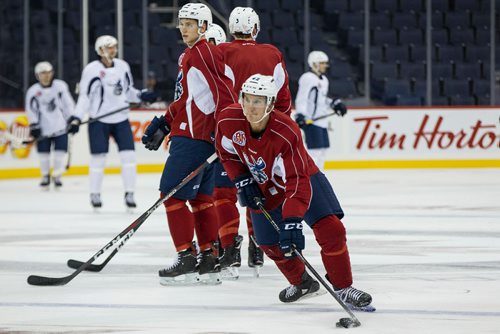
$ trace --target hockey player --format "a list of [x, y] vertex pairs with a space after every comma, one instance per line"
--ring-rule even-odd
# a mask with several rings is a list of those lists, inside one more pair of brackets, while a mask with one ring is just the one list
[[[257, 44], [256, 39], [260, 29], [260, 18], [252, 7], [235, 7], [231, 13], [229, 19], [229, 30], [235, 39], [230, 43], [224, 43], [219, 46], [224, 52], [225, 61], [229, 69], [229, 76], [233, 78], [235, 90], [239, 94], [243, 82], [252, 75], [257, 73], [273, 76], [278, 87], [278, 91], [275, 106], [277, 110], [289, 115], [291, 111], [291, 96], [288, 81], [288, 77], [283, 56], [277, 48], [269, 44]], [[242, 237], [238, 236], [239, 222], [239, 215], [236, 205], [236, 190], [220, 163], [216, 167], [216, 186], [215, 191], [216, 205], [220, 220], [219, 234], [221, 241], [221, 245], [224, 249], [220, 264], [224, 267], [239, 267], [241, 261], [240, 250]], [[248, 256], [248, 266], [253, 267], [262, 266], [264, 260], [262, 252], [253, 242], [249, 240]], [[252, 224], [247, 210], [247, 223], [250, 239], [253, 235]]]
[[206, 40], [210, 43], [214, 45], [218, 45], [222, 43], [226, 42], [227, 37], [225, 32], [220, 25], [213, 23], [212, 24], [207, 31], [205, 35]]
[[[215, 114], [221, 109], [237, 101], [230, 79], [224, 75], [224, 63], [222, 53], [205, 39], [206, 28], [212, 24], [212, 13], [206, 5], [197, 3], [188, 3], [181, 8], [178, 14], [179, 28], [183, 41], [188, 47], [179, 58], [179, 70], [177, 78], [174, 101], [163, 116], [154, 118], [146, 130], [142, 141], [149, 150], [157, 150], [166, 135], [170, 134], [170, 153], [167, 159], [160, 182], [161, 197], [173, 188], [186, 176], [215, 152], [214, 144]], [[208, 167], [197, 177], [164, 202], [171, 235], [178, 254], [177, 260], [169, 267], [159, 271], [160, 284], [194, 283], [197, 275], [209, 284], [220, 282], [220, 265], [212, 247], [217, 238], [217, 219], [212, 195], [213, 189], [213, 169]], [[197, 263], [196, 251], [192, 246], [193, 235], [195, 229], [200, 252]], [[185, 204], [189, 201], [192, 211]]]
[[308, 151], [315, 163], [320, 169], [324, 168], [325, 155], [328, 148], [330, 146], [328, 134], [328, 121], [326, 118], [312, 122], [313, 119], [330, 114], [332, 108], [336, 115], [343, 116], [347, 113], [347, 109], [345, 105], [339, 98], [335, 99], [328, 98], [329, 81], [325, 74], [329, 68], [328, 57], [323, 51], [312, 51], [308, 56], [308, 64], [311, 70], [303, 74], [299, 79], [299, 85], [295, 103], [296, 111], [295, 120], [304, 132]]
[[[238, 189], [238, 197], [240, 204], [251, 208], [252, 220], [257, 241], [266, 254], [274, 261], [291, 285], [279, 293], [279, 300], [286, 303], [296, 301], [308, 295], [314, 295], [320, 288], [318, 282], [308, 275], [303, 262], [298, 258], [293, 256], [293, 248], [301, 251], [305, 245], [302, 227], [303, 220], [311, 227], [321, 248], [321, 257], [327, 273], [327, 278], [332, 284], [337, 295], [351, 308], [360, 310], [373, 311], [371, 295], [352, 287], [352, 276], [349, 255], [346, 243], [346, 232], [341, 220], [344, 214], [329, 182], [319, 170], [305, 150], [298, 126], [291, 118], [275, 110], [276, 88], [272, 77], [258, 74], [250, 77], [242, 86], [239, 103], [227, 107], [217, 116], [216, 135], [216, 144], [217, 152], [226, 170]], [[280, 228], [279, 234], [260, 211], [254, 199], [259, 197]]]
[[54, 79], [54, 73], [52, 65], [47, 60], [36, 64], [34, 71], [38, 81], [27, 90], [25, 107], [30, 125], [30, 134], [36, 140], [42, 136], [50, 138], [42, 139], [37, 141], [37, 150], [39, 154], [42, 178], [40, 185], [43, 189], [48, 189], [51, 180], [50, 169], [50, 156], [52, 145], [54, 149], [54, 161], [52, 177], [56, 189], [62, 186], [61, 177], [65, 169], [65, 159], [68, 148], [68, 133], [73, 134], [78, 132], [80, 121], [74, 114], [75, 103], [69, 91], [68, 86], [64, 81], [58, 79]]
[[76, 112], [80, 119], [88, 111], [90, 118], [100, 117], [108, 113], [113, 114], [90, 123], [88, 128], [91, 157], [90, 162], [90, 195], [91, 205], [95, 208], [102, 207], [101, 192], [106, 157], [109, 147], [109, 136], [113, 137], [118, 147], [121, 163], [121, 171], [125, 193], [124, 198], [127, 208], [136, 208], [134, 194], [136, 179], [136, 160], [134, 142], [128, 115], [129, 109], [116, 113], [111, 113], [117, 109], [126, 106], [130, 103], [140, 103], [140, 91], [134, 88], [132, 76], [129, 65], [126, 61], [116, 58], [118, 41], [114, 36], [104, 35], [97, 38], [95, 44], [95, 50], [101, 59], [89, 63], [83, 70], [80, 85], [80, 93], [76, 107]]

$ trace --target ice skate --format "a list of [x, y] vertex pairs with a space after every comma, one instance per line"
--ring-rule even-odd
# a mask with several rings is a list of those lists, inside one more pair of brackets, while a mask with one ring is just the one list
[[126, 206], [129, 211], [133, 211], [133, 209], [137, 206], [134, 199], [134, 193], [132, 192], [126, 192], [124, 198]]
[[241, 266], [241, 254], [240, 252], [243, 239], [242, 235], [236, 235], [234, 238], [234, 243], [227, 247], [222, 250], [222, 255], [219, 259], [220, 264], [221, 268], [221, 275], [223, 279], [231, 280], [235, 280], [239, 278], [239, 272], [237, 268]]
[[220, 271], [221, 271], [219, 262], [217, 257], [213, 253], [213, 249], [209, 249], [201, 252], [198, 256], [198, 266], [197, 264], [198, 278], [200, 283], [208, 285], [216, 285], [222, 283]]
[[49, 175], [45, 175], [44, 177], [43, 175], [41, 181], [39, 185], [40, 186], [42, 190], [49, 190], [50, 182], [50, 177]]
[[257, 246], [253, 235], [251, 235], [248, 250], [248, 266], [253, 269], [254, 273], [254, 277], [258, 278], [260, 275], [260, 269], [263, 265], [264, 261], [263, 251]]
[[165, 269], [159, 270], [160, 284], [167, 286], [171, 285], [174, 286], [189, 285], [193, 285], [198, 283], [197, 274], [197, 260], [194, 252], [192, 248], [182, 251], [177, 254], [177, 259], [172, 265]]
[[371, 305], [372, 297], [367, 293], [352, 287], [345, 288], [341, 289], [336, 289], [335, 292], [338, 297], [352, 310], [367, 312], [373, 312], [377, 309]]
[[301, 278], [303, 282], [298, 285], [291, 285], [285, 289], [280, 292], [279, 297], [280, 301], [287, 303], [293, 302], [304, 299], [324, 294], [325, 292], [320, 289], [319, 283], [315, 280], [305, 271]]
[[54, 176], [53, 181], [54, 185], [56, 190], [59, 190], [62, 186], [63, 185], [61, 180], [61, 176]]
[[97, 212], [102, 206], [101, 198], [99, 193], [91, 193], [90, 196], [91, 204], [95, 211]]

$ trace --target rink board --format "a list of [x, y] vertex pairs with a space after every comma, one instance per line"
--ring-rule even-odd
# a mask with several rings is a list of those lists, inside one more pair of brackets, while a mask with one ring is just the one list
[[[325, 165], [325, 169], [346, 168], [436, 168], [500, 167], [500, 126], [499, 122], [500, 108], [466, 107], [462, 108], [369, 108], [351, 109], [345, 117], [333, 116], [329, 118], [329, 132], [331, 145]], [[36, 149], [32, 144], [21, 148], [15, 147], [1, 135], [1, 131], [7, 131], [19, 137], [27, 138], [29, 131], [26, 115], [23, 110], [0, 110], [0, 178], [34, 177], [39, 175], [39, 164]], [[138, 168], [139, 172], [160, 172], [168, 153], [165, 144], [160, 150], [153, 152], [146, 150], [140, 142], [144, 130], [153, 116], [160, 115], [163, 111], [149, 110], [134, 110], [129, 113], [136, 145]], [[66, 174], [84, 174], [88, 173], [89, 151], [86, 124], [73, 139], [71, 146], [71, 167]], [[111, 141], [106, 164], [106, 173], [118, 173], [120, 164], [116, 145]]]

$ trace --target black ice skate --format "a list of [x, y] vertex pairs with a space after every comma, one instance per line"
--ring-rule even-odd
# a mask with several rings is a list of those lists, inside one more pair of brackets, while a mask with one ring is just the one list
[[44, 177], [43, 175], [40, 183], [39, 186], [44, 190], [48, 190], [50, 185], [50, 177], [49, 175], [45, 175]]
[[56, 176], [53, 178], [53, 182], [56, 189], [60, 189], [62, 186], [63, 185], [61, 180], [61, 176]]
[[251, 235], [250, 238], [248, 250], [248, 265], [249, 267], [254, 269], [254, 277], [259, 277], [260, 275], [260, 268], [263, 266], [264, 262], [264, 254], [262, 250], [257, 246], [253, 235]]
[[367, 312], [373, 312], [377, 309], [371, 305], [372, 297], [367, 293], [352, 287], [345, 288], [341, 289], [335, 289], [335, 292], [340, 299], [352, 310], [362, 311]]
[[126, 192], [124, 197], [125, 203], [127, 207], [127, 208], [131, 209], [136, 208], [137, 205], [136, 204], [134, 198], [134, 193], [132, 192]]
[[291, 285], [285, 289], [280, 292], [279, 297], [280, 301], [287, 303], [294, 302], [299, 300], [309, 298], [326, 293], [321, 290], [318, 282], [308, 275], [309, 274], [305, 271], [301, 278], [303, 282], [298, 285]]
[[99, 193], [91, 193], [90, 196], [91, 204], [94, 209], [98, 209], [102, 207], [102, 205], [101, 198]]
[[242, 235], [235, 235], [233, 244], [232, 244], [222, 250], [222, 256], [219, 257], [219, 260], [222, 271], [221, 276], [225, 279], [234, 280], [239, 278], [239, 273], [238, 269], [241, 265], [241, 247], [243, 239]]
[[188, 285], [195, 284], [198, 282], [196, 270], [197, 260], [195, 255], [195, 251], [191, 248], [182, 251], [177, 254], [177, 259], [172, 265], [165, 269], [159, 270], [160, 284], [165, 285]]
[[199, 274], [198, 278], [201, 284], [214, 285], [222, 283], [220, 274], [221, 268], [217, 257], [213, 253], [213, 249], [209, 249], [201, 252], [198, 256], [198, 261], [197, 270]]

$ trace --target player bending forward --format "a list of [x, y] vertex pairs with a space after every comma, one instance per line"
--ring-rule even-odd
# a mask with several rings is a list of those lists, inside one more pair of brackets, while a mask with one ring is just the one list
[[[336, 294], [352, 309], [368, 311], [376, 310], [370, 305], [372, 297], [367, 293], [352, 287], [352, 276], [349, 255], [346, 243], [346, 231], [340, 220], [344, 214], [329, 182], [319, 170], [305, 150], [297, 124], [288, 116], [279, 112], [273, 112], [276, 90], [273, 77], [256, 74], [247, 79], [242, 87], [239, 104], [230, 105], [218, 115], [216, 129], [216, 148], [225, 169], [238, 188], [238, 198], [241, 205], [250, 207], [255, 234], [257, 241], [268, 257], [274, 261], [291, 285], [280, 292], [279, 299], [286, 303], [317, 294], [320, 287], [318, 282], [308, 275], [303, 262], [298, 257], [292, 257], [292, 246], [299, 251], [304, 250], [305, 242], [301, 227], [303, 220], [312, 228], [316, 239], [321, 248], [321, 257], [327, 273], [326, 277], [333, 286]], [[254, 200], [258, 196], [281, 229], [279, 234], [259, 210]]]

